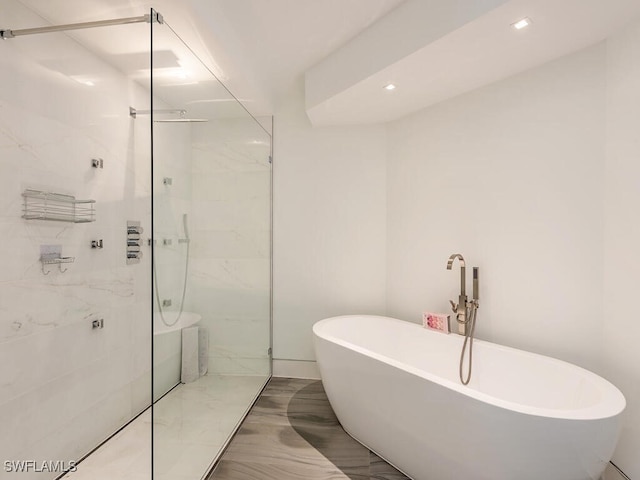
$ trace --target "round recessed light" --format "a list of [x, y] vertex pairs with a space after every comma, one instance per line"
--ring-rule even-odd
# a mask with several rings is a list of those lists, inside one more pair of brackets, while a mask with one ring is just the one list
[[391, 91], [396, 89], [396, 85], [392, 83], [386, 84], [383, 88], [388, 91]]

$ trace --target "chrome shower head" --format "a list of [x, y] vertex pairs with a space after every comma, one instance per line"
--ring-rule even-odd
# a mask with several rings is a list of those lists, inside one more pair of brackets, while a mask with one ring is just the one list
[[129, 110], [130, 116], [135, 119], [139, 115], [149, 115], [153, 113], [154, 115], [161, 114], [178, 114], [180, 118], [153, 119], [155, 123], [174, 123], [183, 122], [189, 123], [204, 122], [208, 122], [208, 119], [198, 118], [187, 118], [186, 115], [187, 111], [183, 109], [164, 109], [144, 110], [138, 110], [130, 106]]
[[185, 123], [189, 123], [208, 122], [208, 120], [207, 119], [189, 118], [180, 118], [176, 119], [158, 119], [153, 121], [156, 123], [178, 123], [182, 122]]

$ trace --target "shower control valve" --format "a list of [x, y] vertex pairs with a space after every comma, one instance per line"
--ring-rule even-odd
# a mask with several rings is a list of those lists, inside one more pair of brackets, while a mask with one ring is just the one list
[[142, 242], [141, 235], [143, 231], [139, 221], [127, 221], [126, 263], [129, 264], [138, 263], [142, 256], [141, 248]]

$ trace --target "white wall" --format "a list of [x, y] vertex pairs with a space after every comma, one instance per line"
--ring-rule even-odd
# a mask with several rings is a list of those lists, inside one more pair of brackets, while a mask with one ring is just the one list
[[276, 374], [291, 375], [296, 373], [285, 365], [288, 359], [314, 360], [311, 329], [314, 322], [335, 315], [353, 313], [385, 313], [385, 295], [385, 131], [383, 126], [339, 128], [312, 128], [305, 114], [301, 83], [285, 104], [276, 110], [274, 130], [274, 217], [273, 222], [274, 236], [273, 309], [274, 367]]
[[[0, 447], [2, 460], [77, 460], [149, 404], [151, 353], [150, 316], [150, 254], [139, 265], [126, 265], [126, 220], [140, 220], [148, 233], [150, 226], [150, 150], [149, 123], [129, 118], [128, 106], [149, 109], [149, 94], [63, 34], [54, 34], [44, 37], [20, 38], [0, 44], [3, 69], [10, 74], [0, 76], [0, 232], [3, 248], [3, 266], [0, 272]], [[96, 222], [81, 224], [22, 220], [22, 192], [27, 187], [74, 195], [80, 199], [96, 199]], [[53, 267], [47, 276], [41, 271], [40, 246], [44, 244], [62, 244], [62, 255], [76, 257], [64, 274]], [[3, 20], [8, 25], [38, 25], [43, 21], [13, 0], [3, 1]], [[93, 87], [72, 80], [70, 71], [92, 77]], [[19, 478], [54, 478], [58, 474], [32, 473], [19, 474]], [[104, 158], [104, 169], [92, 169], [90, 159], [98, 157]], [[104, 329], [92, 331], [91, 320], [103, 317]], [[91, 250], [90, 241], [103, 238], [103, 250]], [[0, 478], [14, 478], [2, 468]]]
[[640, 478], [640, 462], [637, 457], [640, 450], [640, 352], [636, 343], [640, 335], [640, 322], [636, 315], [640, 273], [640, 223], [637, 218], [640, 204], [640, 77], [640, 23], [636, 22], [633, 26], [609, 39], [607, 43], [607, 158], [604, 175], [605, 224], [604, 229], [604, 295], [605, 315], [603, 319], [605, 376], [622, 389], [627, 399], [627, 411], [620, 442], [614, 460], [631, 478]]
[[480, 266], [480, 306], [477, 329], [478, 337], [572, 361], [591, 369], [598, 366], [602, 339], [602, 181], [604, 153], [605, 73], [605, 48], [602, 44], [438, 105], [389, 125], [388, 198], [388, 314], [417, 322], [423, 310], [450, 311], [448, 299], [456, 300], [459, 289], [459, 267], [447, 272], [445, 263], [451, 253], [463, 253], [468, 266]]
[[459, 277], [457, 262], [454, 273], [444, 269], [449, 253], [464, 253], [468, 266], [480, 266], [480, 306], [477, 337], [571, 361], [604, 375], [622, 390], [628, 402], [622, 434], [614, 460], [632, 479], [640, 475], [637, 453], [640, 449], [640, 360], [635, 343], [640, 332], [633, 305], [640, 266], [640, 230], [635, 219], [640, 201], [639, 138], [640, 28], [638, 24], [601, 44], [425, 110], [389, 125], [388, 192], [388, 314], [417, 322], [423, 309], [448, 311], [448, 299], [456, 299]]

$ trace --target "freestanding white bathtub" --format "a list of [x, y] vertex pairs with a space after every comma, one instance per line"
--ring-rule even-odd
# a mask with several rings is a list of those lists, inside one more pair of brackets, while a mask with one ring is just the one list
[[458, 377], [459, 356], [463, 338], [456, 334], [447, 335], [427, 330], [420, 325], [385, 317], [369, 316], [341, 316], [318, 321], [313, 327], [316, 356], [327, 396], [343, 428], [353, 437], [415, 480], [596, 480], [600, 478], [613, 453], [619, 433], [619, 417], [625, 406], [625, 399], [616, 387], [593, 373], [563, 361], [478, 340], [474, 342], [472, 379], [468, 386], [463, 386]]

